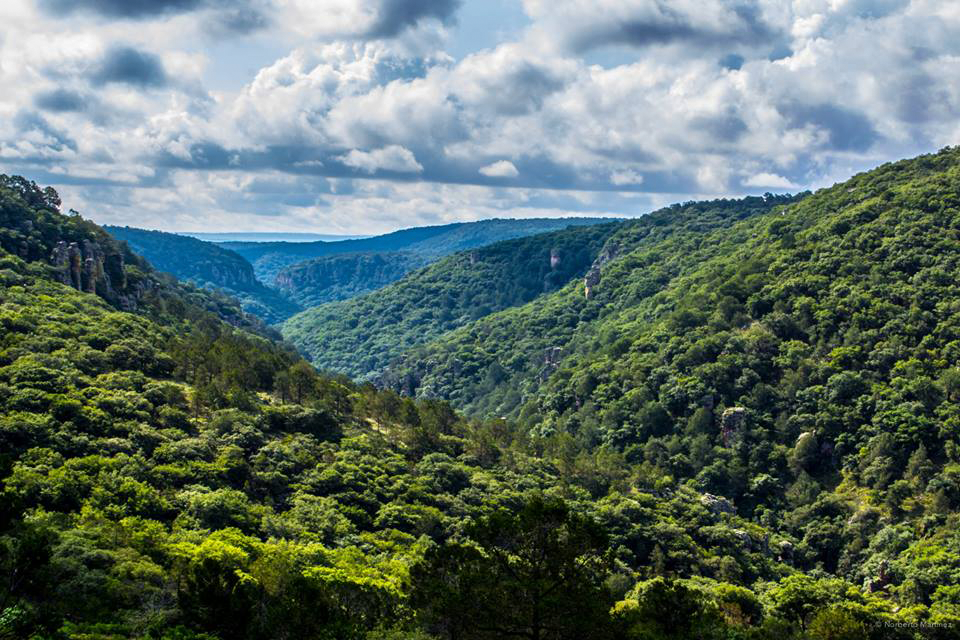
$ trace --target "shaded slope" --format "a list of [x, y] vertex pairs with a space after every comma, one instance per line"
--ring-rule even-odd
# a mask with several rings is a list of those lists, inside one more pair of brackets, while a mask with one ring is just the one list
[[255, 314], [271, 324], [277, 324], [300, 310], [299, 306], [261, 283], [255, 275], [252, 267], [242, 256], [219, 245], [183, 235], [125, 227], [106, 226], [105, 229], [115, 237], [128, 243], [133, 250], [145, 257], [156, 269], [170, 274], [183, 281], [191, 282], [200, 287], [221, 289], [239, 299], [244, 310]]
[[368, 238], [330, 242], [291, 243], [287, 242], [265, 243], [224, 243], [223, 246], [236, 252], [253, 264], [256, 273], [261, 282], [272, 284], [277, 274], [283, 267], [314, 258], [342, 253], [411, 251], [422, 255], [431, 260], [463, 250], [487, 245], [498, 241], [561, 229], [571, 226], [590, 225], [609, 221], [605, 219], [576, 218], [542, 219], [495, 219], [473, 222], [407, 229]]
[[349, 298], [378, 289], [399, 280], [408, 273], [427, 264], [429, 259], [419, 254], [411, 252], [385, 252], [335, 254], [298, 263], [283, 268], [276, 276], [274, 284], [281, 293], [304, 308], [314, 307], [325, 303]]
[[307, 353], [318, 367], [362, 378], [374, 377], [393, 359], [409, 348], [498, 310], [521, 304], [562, 286], [572, 278], [582, 277], [611, 233], [624, 223], [609, 223], [595, 226], [581, 227], [510, 240], [450, 256], [383, 289], [360, 297], [320, 306], [293, 317], [283, 327], [284, 336]]

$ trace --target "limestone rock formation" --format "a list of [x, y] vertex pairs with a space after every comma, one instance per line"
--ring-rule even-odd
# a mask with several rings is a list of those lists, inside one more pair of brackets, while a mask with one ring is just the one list
[[596, 286], [601, 282], [601, 273], [604, 266], [616, 258], [619, 254], [619, 246], [615, 243], [604, 246], [597, 258], [593, 262], [584, 279], [585, 291], [585, 298], [590, 299]]

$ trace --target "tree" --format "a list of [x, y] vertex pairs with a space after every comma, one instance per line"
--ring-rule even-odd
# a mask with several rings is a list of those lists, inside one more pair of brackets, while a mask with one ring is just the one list
[[453, 640], [524, 638], [531, 640], [556, 640], [601, 637], [612, 623], [608, 612], [614, 600], [603, 584], [610, 572], [605, 535], [595, 522], [572, 512], [562, 500], [533, 495], [515, 512], [500, 510], [480, 520], [469, 529], [472, 542], [449, 543], [431, 550], [413, 573], [413, 601], [430, 629]]

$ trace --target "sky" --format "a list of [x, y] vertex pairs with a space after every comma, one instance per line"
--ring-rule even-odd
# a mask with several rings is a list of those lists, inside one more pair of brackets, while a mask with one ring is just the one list
[[368, 234], [415, 226], [497, 217], [636, 216], [677, 201], [814, 189], [846, 179], [860, 170], [960, 143], [960, 1], [942, 0], [1, 0], [0, 22], [0, 171], [56, 186], [67, 206], [98, 222], [175, 231], [236, 231]]

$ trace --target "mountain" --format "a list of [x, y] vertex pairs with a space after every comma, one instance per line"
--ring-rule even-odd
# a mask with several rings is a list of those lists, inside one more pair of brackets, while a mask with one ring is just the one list
[[[0, 179], [0, 637], [82, 640], [261, 640], [277, 638], [333, 638], [349, 640], [493, 640], [502, 638], [628, 640], [745, 639], [786, 640], [954, 638], [960, 621], [960, 461], [958, 455], [956, 270], [960, 260], [960, 149], [889, 166], [795, 203], [720, 206], [708, 203], [702, 232], [694, 218], [625, 254], [612, 249], [620, 224], [593, 227], [599, 251], [585, 270], [591, 294], [575, 283], [474, 323], [530, 311], [541, 300], [559, 310], [571, 291], [584, 302], [581, 334], [516, 421], [465, 419], [440, 399], [408, 397], [319, 373], [229, 299], [164, 276], [89, 220], [60, 214], [58, 195], [21, 178]], [[637, 237], [660, 235], [660, 225], [634, 228]], [[552, 272], [523, 271], [532, 287]], [[525, 349], [510, 334], [503, 348]], [[502, 348], [479, 333], [483, 346]]]
[[329, 302], [349, 298], [381, 288], [398, 280], [408, 273], [428, 263], [429, 259], [420, 254], [411, 252], [385, 252], [376, 252], [336, 254], [297, 263], [281, 269], [273, 283], [281, 293], [304, 308], [310, 308]]
[[200, 287], [220, 289], [240, 300], [244, 310], [255, 314], [271, 324], [278, 324], [301, 309], [298, 305], [264, 285], [255, 276], [252, 266], [240, 255], [211, 242], [203, 241], [189, 236], [127, 227], [107, 226], [103, 228], [116, 238], [125, 242], [136, 252], [145, 257], [158, 270], [171, 274], [181, 280], [191, 282]]
[[310, 356], [317, 367], [361, 378], [375, 377], [392, 360], [408, 349], [495, 311], [526, 302], [561, 286], [572, 278], [583, 275], [595, 259], [607, 238], [625, 223], [613, 222], [599, 225], [578, 227], [510, 240], [449, 256], [382, 289], [362, 296], [315, 307], [288, 320], [283, 329], [284, 336]]
[[281, 268], [306, 260], [342, 253], [399, 252], [413, 252], [432, 260], [458, 251], [479, 247], [502, 240], [561, 229], [571, 226], [590, 225], [609, 221], [595, 218], [561, 218], [557, 219], [493, 219], [474, 222], [412, 228], [367, 238], [329, 242], [230, 242], [222, 245], [241, 255], [251, 263], [261, 282], [272, 284]]
[[[761, 522], [779, 522], [801, 542], [794, 550], [825, 571], [888, 593], [893, 602], [931, 602], [947, 594], [918, 559], [926, 553], [941, 553], [960, 506], [959, 374], [955, 354], [960, 342], [956, 270], [960, 264], [960, 149], [950, 148], [939, 153], [886, 165], [793, 203], [698, 236], [684, 234], [619, 254], [602, 267], [587, 296], [583, 281], [527, 305], [487, 316], [415, 349], [384, 377], [394, 385], [425, 397], [447, 398], [472, 413], [517, 416], [524, 432], [569, 437], [583, 447], [609, 446], [663, 477], [733, 500], [738, 512]], [[960, 554], [943, 556], [952, 585], [960, 575]]]

